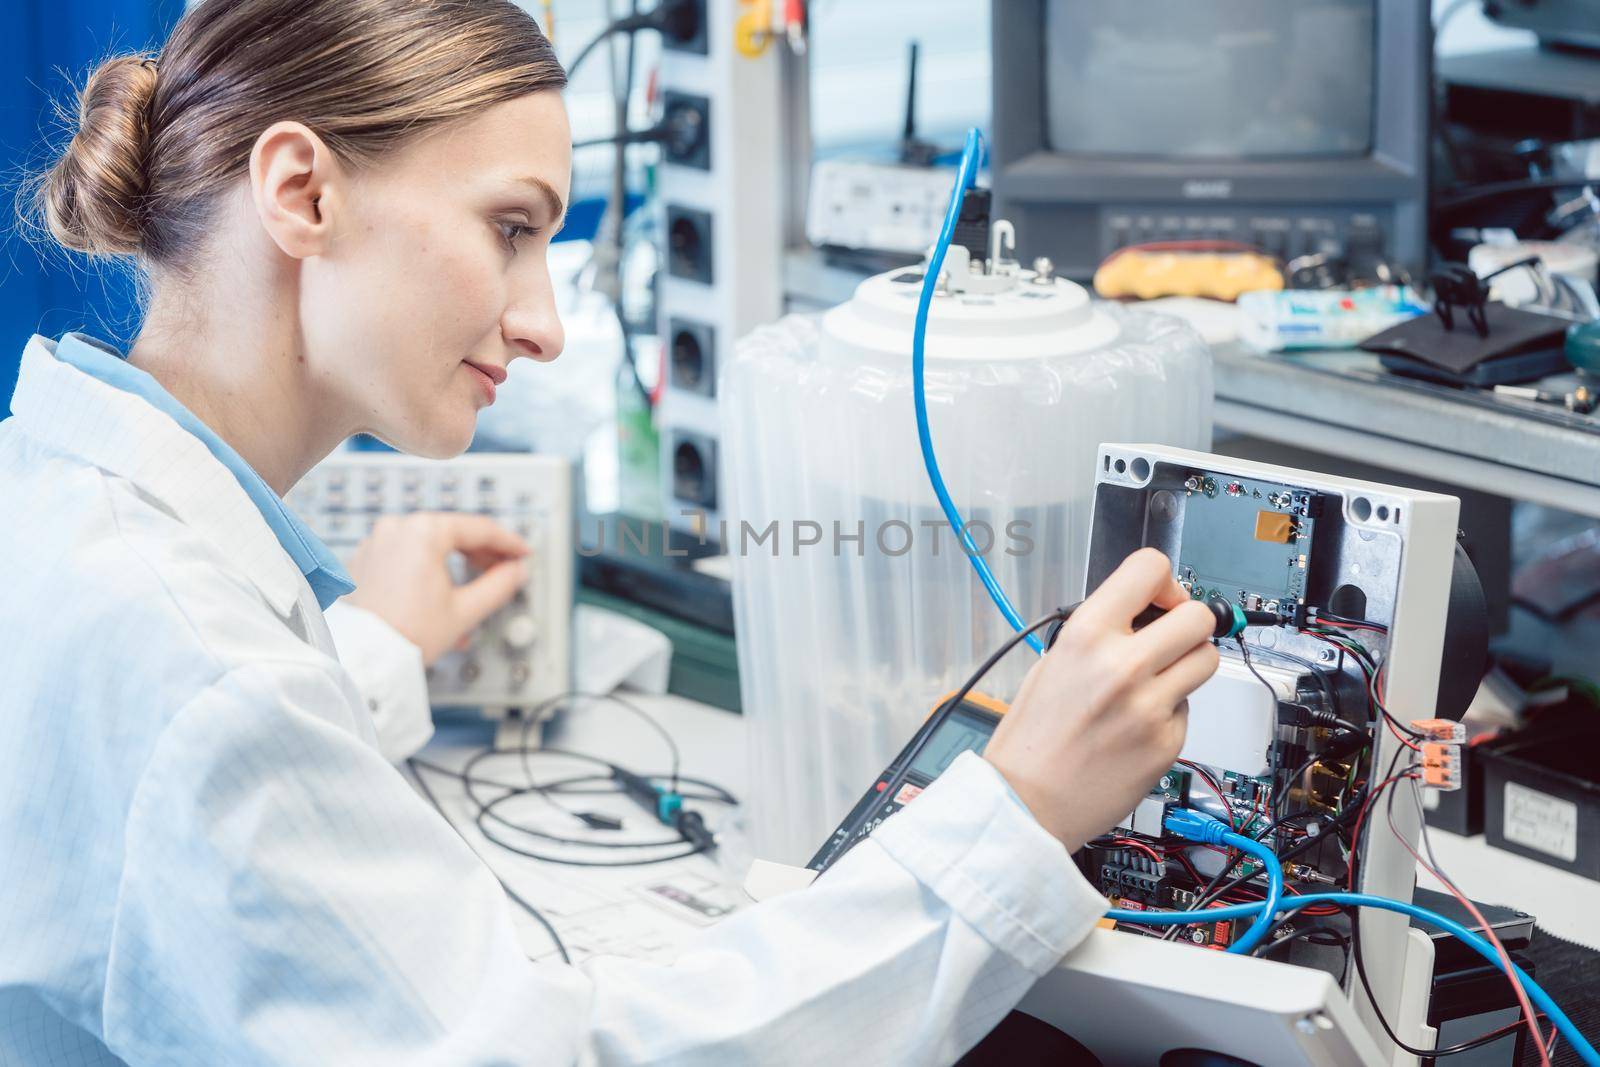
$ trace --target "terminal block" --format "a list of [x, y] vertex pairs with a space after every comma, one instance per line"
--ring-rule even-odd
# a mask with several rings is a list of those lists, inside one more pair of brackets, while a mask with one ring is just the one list
[[1461, 789], [1462, 783], [1462, 758], [1460, 745], [1437, 742], [1423, 742], [1421, 746], [1422, 778], [1423, 784], [1429, 787], [1449, 791]]
[[1410, 727], [1419, 737], [1424, 786], [1444, 790], [1456, 790], [1462, 787], [1462, 746], [1466, 740], [1465, 727], [1459, 722], [1437, 718], [1412, 720]]
[[1422, 740], [1454, 745], [1464, 744], [1466, 740], [1465, 726], [1459, 722], [1437, 718], [1412, 720], [1410, 724], [1412, 730], [1421, 736]]

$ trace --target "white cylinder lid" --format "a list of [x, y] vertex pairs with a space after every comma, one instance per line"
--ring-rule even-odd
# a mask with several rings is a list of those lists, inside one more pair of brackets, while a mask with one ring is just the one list
[[[1095, 309], [1084, 287], [1057, 277], [1038, 283], [1030, 272], [1022, 272], [1011, 286], [994, 293], [935, 293], [930, 309], [925, 350], [929, 360], [1003, 360], [1069, 355], [1102, 347], [1117, 340], [1120, 330], [1113, 318]], [[874, 276], [861, 282], [851, 300], [827, 312], [823, 323], [824, 331], [855, 346], [908, 355], [923, 275], [919, 268], [911, 267]]]

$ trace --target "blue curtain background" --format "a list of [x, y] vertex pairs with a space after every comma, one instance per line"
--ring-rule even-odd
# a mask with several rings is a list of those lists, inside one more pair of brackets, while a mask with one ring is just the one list
[[0, 3], [0, 165], [3, 169], [3, 242], [0, 246], [0, 418], [8, 415], [21, 349], [34, 332], [53, 335], [80, 328], [120, 344], [128, 344], [137, 328], [137, 309], [131, 278], [116, 268], [91, 268], [50, 249], [35, 249], [17, 229], [12, 198], [24, 176], [46, 163], [49, 146], [60, 144], [63, 134], [54, 118], [53, 101], [71, 101], [73, 86], [94, 63], [112, 53], [159, 46], [183, 12], [183, 0], [6, 0]]

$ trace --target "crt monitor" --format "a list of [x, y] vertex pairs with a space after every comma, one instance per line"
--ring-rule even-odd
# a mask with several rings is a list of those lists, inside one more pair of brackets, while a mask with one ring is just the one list
[[1022, 257], [1049, 256], [1060, 273], [1086, 279], [1105, 256], [1125, 245], [1152, 241], [1229, 240], [1250, 244], [1285, 259], [1319, 253], [1383, 259], [1415, 271], [1425, 263], [1432, 35], [1427, 0], [1005, 0], [993, 4], [993, 181], [1002, 214], [1016, 223]]

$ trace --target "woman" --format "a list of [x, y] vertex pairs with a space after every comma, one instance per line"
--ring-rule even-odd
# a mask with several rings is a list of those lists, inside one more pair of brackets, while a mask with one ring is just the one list
[[[671, 968], [600, 959], [579, 968], [532, 964], [518, 950], [506, 899], [490, 874], [387, 761], [373, 711], [416, 698], [418, 665], [455, 643], [518, 585], [522, 544], [485, 521], [431, 517], [382, 529], [357, 560], [350, 624], [369, 636], [343, 668], [321, 614], [352, 583], [280, 501], [297, 479], [348, 435], [363, 430], [419, 456], [460, 452], [512, 358], [554, 359], [563, 345], [544, 257], [567, 198], [570, 160], [561, 68], [533, 21], [505, 0], [207, 0], [187, 12], [159, 56], [110, 59], [88, 79], [73, 139], [38, 191], [50, 235], [81, 253], [134, 257], [150, 284], [143, 330], [125, 358], [79, 335], [29, 342], [0, 458], [0, 1063], [443, 1064], [614, 1062], [947, 1062], [972, 1044], [1090, 929], [1103, 906], [1067, 854], [1131, 809], [1182, 744], [1186, 695], [1215, 669], [1208, 612], [1187, 602], [1158, 553], [1137, 553], [1095, 594], [1032, 673], [984, 758], [963, 755], [933, 788], [811, 888], [740, 913], [712, 930]], [[454, 590], [441, 561], [458, 548], [489, 568], [477, 584]], [[1135, 635], [1128, 621], [1149, 602], [1181, 607]]]

